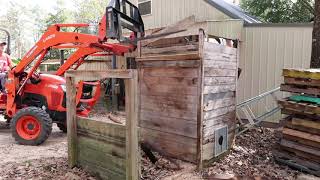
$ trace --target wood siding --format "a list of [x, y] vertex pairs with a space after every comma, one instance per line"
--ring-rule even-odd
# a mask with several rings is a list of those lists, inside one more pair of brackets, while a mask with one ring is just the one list
[[238, 57], [237, 53], [237, 49], [228, 47], [213, 43], [205, 42], [204, 45], [204, 53], [203, 57], [204, 71], [203, 110], [204, 111], [203, 116], [203, 160], [209, 160], [214, 158], [215, 131], [220, 128], [228, 125], [228, 136], [229, 148], [231, 147], [235, 134], [235, 128], [236, 122], [235, 115], [237, 76], [237, 61]]
[[[198, 55], [198, 60], [188, 60], [187, 55], [184, 59], [174, 60], [168, 60], [171, 56], [177, 58], [176, 53], [186, 52], [187, 51], [191, 54], [198, 54], [198, 42], [191, 42], [187, 45], [183, 44], [163, 44], [159, 47], [145, 47], [141, 48], [141, 52], [142, 56], [138, 58], [139, 79], [141, 107], [140, 118], [141, 135], [144, 141], [163, 154], [173, 157], [179, 157], [184, 160], [196, 162], [197, 154], [197, 115], [198, 99], [199, 73], [200, 61]], [[163, 61], [156, 61], [158, 59]]]
[[229, 131], [229, 149], [234, 138], [235, 123], [236, 83], [238, 61], [237, 49], [231, 48], [221, 45], [206, 42], [202, 30], [200, 34], [191, 38], [181, 37], [164, 38], [153, 41], [141, 42], [144, 46], [138, 48], [138, 54], [141, 54], [137, 58], [139, 75], [140, 97], [141, 104], [140, 113], [140, 124], [142, 141], [148, 144], [155, 150], [165, 155], [176, 158], [196, 163], [201, 169], [203, 160], [209, 160], [213, 158], [214, 149], [214, 145], [210, 145], [214, 139], [214, 131], [220, 127], [228, 125]]
[[78, 165], [98, 175], [98, 177], [105, 179], [125, 179], [126, 177], [126, 127], [121, 125], [100, 122], [89, 119], [77, 118], [77, 124], [78, 132], [77, 130], [78, 161]]

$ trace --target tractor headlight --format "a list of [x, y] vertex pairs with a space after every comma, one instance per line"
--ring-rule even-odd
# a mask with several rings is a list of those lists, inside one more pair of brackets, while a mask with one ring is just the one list
[[60, 86], [63, 91], [66, 92], [66, 85], [61, 84]]

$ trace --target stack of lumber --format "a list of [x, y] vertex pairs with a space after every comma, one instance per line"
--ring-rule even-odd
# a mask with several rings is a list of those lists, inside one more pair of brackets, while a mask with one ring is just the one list
[[285, 119], [285, 125], [283, 129], [279, 147], [275, 152], [275, 156], [278, 161], [298, 169], [315, 175], [320, 176], [320, 69], [283, 69], [284, 82], [281, 86], [282, 91], [291, 93], [293, 95], [278, 102], [282, 110], [282, 114], [287, 115]]

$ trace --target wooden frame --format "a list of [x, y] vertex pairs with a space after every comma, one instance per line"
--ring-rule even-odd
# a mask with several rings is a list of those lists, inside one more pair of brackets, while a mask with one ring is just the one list
[[[147, 144], [155, 151], [167, 156], [191, 162], [196, 163], [200, 169], [218, 158], [214, 156], [215, 139], [220, 137], [216, 137], [215, 132], [228, 125], [227, 136], [224, 142], [227, 142], [227, 148], [224, 148], [222, 156], [227, 153], [232, 146], [235, 135], [235, 127], [236, 121], [235, 117], [236, 89], [239, 53], [238, 49], [216, 44], [206, 41], [207, 36], [204, 30], [198, 27], [191, 32], [178, 34], [174, 34], [164, 37], [145, 40], [138, 43], [137, 54], [136, 58], [139, 76], [139, 83], [141, 103], [140, 106], [140, 117], [139, 122], [141, 134], [141, 141]], [[169, 32], [176, 27], [169, 27], [158, 33]], [[183, 24], [188, 24], [190, 20], [186, 20]]]
[[[87, 80], [93, 81], [102, 79], [107, 78], [117, 78], [124, 79], [125, 83], [126, 103], [126, 124], [124, 129], [125, 133], [126, 175], [126, 179], [139, 179], [139, 160], [140, 154], [138, 146], [138, 131], [137, 124], [139, 115], [138, 106], [139, 108], [138, 89], [138, 78], [136, 70], [107, 70], [103, 71], [69, 71], [66, 73], [67, 95], [67, 119], [68, 141], [68, 162], [70, 167], [77, 166], [79, 158], [78, 155], [79, 151], [78, 142], [78, 134], [79, 122], [85, 122], [82, 117], [79, 119], [76, 114], [76, 85], [79, 80]], [[92, 122], [100, 125], [105, 122], [100, 122], [87, 119], [87, 123]], [[114, 125], [111, 126], [115, 127]]]

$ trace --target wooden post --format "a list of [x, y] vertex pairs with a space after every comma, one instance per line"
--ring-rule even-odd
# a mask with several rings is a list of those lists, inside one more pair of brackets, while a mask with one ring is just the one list
[[64, 50], [60, 50], [60, 65], [62, 66], [64, 63], [64, 58], [65, 60], [64, 54]]
[[75, 79], [72, 77], [66, 77], [66, 86], [67, 106], [67, 129], [68, 149], [68, 164], [70, 168], [74, 167], [76, 165], [77, 159], [77, 135], [76, 106], [76, 92]]
[[139, 165], [139, 160], [140, 156], [138, 144], [138, 127], [137, 129], [139, 114], [138, 116], [139, 112], [138, 106], [139, 108], [138, 89], [138, 78], [137, 71], [133, 69], [133, 78], [131, 79], [126, 79], [125, 82], [126, 109], [126, 158], [126, 164], [127, 180], [135, 180], [139, 179], [140, 170]]
[[198, 77], [199, 81], [198, 86], [198, 96], [199, 100], [198, 103], [197, 122], [197, 134], [198, 138], [197, 147], [197, 152], [198, 168], [200, 171], [203, 167], [203, 153], [202, 149], [203, 145], [203, 93], [202, 95], [203, 89], [203, 81], [204, 77], [203, 62], [203, 53], [205, 37], [204, 30], [200, 29], [199, 32], [199, 57], [201, 58], [200, 63], [199, 72], [198, 70], [199, 75]]

